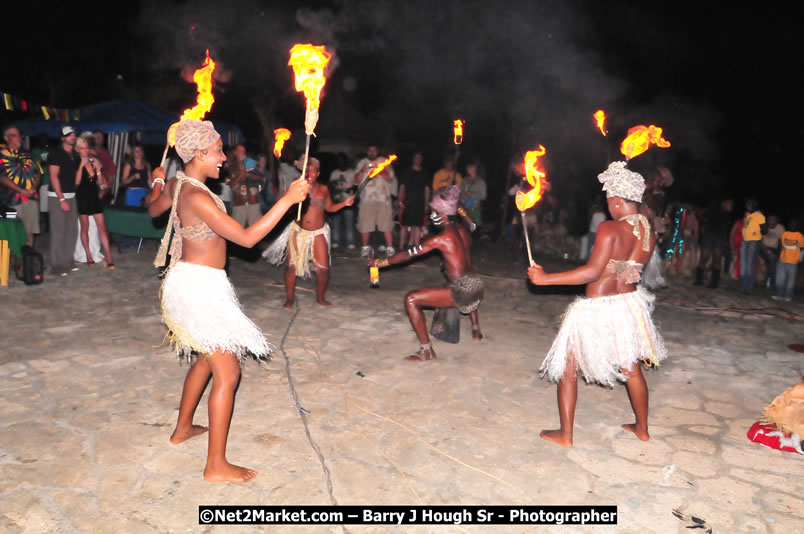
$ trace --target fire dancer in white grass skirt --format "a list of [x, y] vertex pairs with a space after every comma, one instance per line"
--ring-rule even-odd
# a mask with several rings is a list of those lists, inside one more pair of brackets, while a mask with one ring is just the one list
[[585, 265], [567, 272], [547, 274], [538, 264], [528, 268], [529, 279], [536, 285], [574, 285], [587, 284], [586, 297], [575, 300], [565, 312], [560, 330], [541, 368], [542, 373], [558, 383], [559, 430], [542, 430], [541, 437], [567, 447], [572, 446], [574, 415], [577, 397], [577, 372], [581, 373], [587, 382], [595, 382], [611, 387], [618, 380], [625, 382], [636, 419], [636, 423], [621, 425], [643, 441], [648, 440], [648, 389], [640, 367], [640, 362], [656, 365], [668, 356], [663, 341], [651, 319], [654, 297], [638, 284], [643, 267], [649, 260], [655, 244], [655, 237], [646, 218], [637, 211], [645, 188], [642, 176], [627, 169], [625, 162], [614, 162], [599, 177], [607, 194], [608, 209], [615, 220], [600, 224], [591, 257]]
[[292, 205], [303, 200], [310, 188], [304, 180], [297, 180], [273, 208], [254, 224], [245, 229], [227, 215], [222, 202], [204, 183], [208, 177], [217, 178], [225, 157], [220, 136], [209, 121], [183, 120], [177, 125], [175, 148], [185, 164], [185, 173], [181, 172], [165, 186], [162, 167], [154, 169], [154, 189], [146, 201], [152, 217], [171, 209], [169, 224], [154, 266], [164, 266], [171, 231], [175, 232], [170, 251], [171, 263], [161, 289], [162, 315], [179, 356], [194, 362], [185, 379], [176, 427], [170, 439], [174, 445], [208, 430], [192, 423], [195, 410], [211, 374], [212, 388], [209, 398], [209, 446], [204, 478], [209, 481], [247, 481], [257, 476], [255, 471], [228, 463], [225, 452], [234, 399], [234, 392], [240, 378], [240, 361], [248, 356], [266, 360], [273, 348], [265, 339], [257, 326], [245, 316], [223, 268], [226, 260], [226, 239], [247, 248], [253, 246], [269, 232]]

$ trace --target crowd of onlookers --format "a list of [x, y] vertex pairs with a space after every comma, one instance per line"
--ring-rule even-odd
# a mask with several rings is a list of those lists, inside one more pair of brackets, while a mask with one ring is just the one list
[[[30, 247], [43, 225], [50, 233], [50, 261], [52, 274], [66, 275], [82, 263], [91, 266], [102, 260], [109, 269], [115, 269], [103, 208], [112, 202], [111, 190], [117, 169], [100, 131], [79, 134], [69, 126], [62, 127], [60, 139], [55, 143], [40, 135], [30, 153], [23, 150], [21, 132], [13, 125], [4, 128], [0, 156], [0, 205], [16, 211], [25, 226]], [[723, 198], [705, 209], [666, 199], [666, 188], [672, 184], [672, 175], [662, 167], [648, 177], [642, 208], [657, 235], [657, 258], [664, 272], [714, 289], [725, 278], [738, 280], [741, 292], [752, 293], [757, 284], [776, 290], [775, 298], [792, 300], [804, 239], [798, 219], [782, 220], [775, 214], [764, 215], [754, 199], [746, 199], [742, 213], [737, 212], [733, 198]], [[365, 154], [353, 160], [343, 152], [322, 159], [323, 172], [333, 203], [343, 202], [348, 196], [359, 194], [357, 203], [329, 215], [333, 247], [359, 248], [362, 257], [378, 254], [392, 255], [395, 250], [417, 245], [428, 232], [429, 202], [434, 192], [453, 184], [461, 188], [460, 204], [479, 227], [486, 220], [487, 178], [483, 162], [472, 158], [459, 170], [454, 154], [446, 154], [436, 172], [427, 171], [423, 151], [415, 151], [369, 180], [367, 175], [387, 160], [375, 143], [366, 147]], [[508, 216], [501, 235], [517, 251], [524, 246], [523, 224], [535, 252], [569, 260], [584, 261], [591, 255], [598, 226], [609, 217], [601, 194], [584, 214], [577, 209], [575, 199], [561, 199], [548, 188], [540, 202], [522, 217], [512, 204], [517, 191], [530, 188], [524, 177], [507, 190]], [[253, 223], [275, 203], [301, 173], [302, 158], [291, 144], [277, 160], [263, 154], [249, 155], [243, 143], [230, 148], [217, 189], [231, 216], [244, 227]], [[140, 207], [152, 183], [152, 168], [141, 145], [135, 143], [126, 155], [115, 197], [117, 204]], [[179, 159], [171, 156], [165, 164], [168, 179], [182, 167]], [[585, 232], [576, 230], [580, 221]]]

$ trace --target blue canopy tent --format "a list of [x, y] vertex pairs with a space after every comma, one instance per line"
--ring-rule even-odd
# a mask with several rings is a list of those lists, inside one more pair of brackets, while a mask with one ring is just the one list
[[[60, 138], [62, 126], [69, 124], [79, 132], [100, 130], [106, 133], [108, 147], [117, 168], [113, 190], [116, 196], [122, 172], [123, 162], [130, 133], [136, 133], [140, 141], [146, 144], [164, 145], [168, 128], [179, 119], [180, 114], [162, 110], [134, 100], [114, 100], [80, 108], [80, 121], [63, 122], [56, 120], [46, 120], [42, 117], [23, 120], [16, 123], [23, 135], [30, 137], [43, 133], [52, 138]], [[243, 134], [236, 125], [216, 120], [215, 127], [222, 137], [225, 144], [231, 146], [243, 141]]]

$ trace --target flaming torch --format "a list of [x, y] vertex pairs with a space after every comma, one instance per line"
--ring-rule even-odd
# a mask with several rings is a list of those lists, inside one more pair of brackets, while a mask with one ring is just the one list
[[[297, 91], [304, 92], [306, 100], [305, 128], [306, 134], [306, 146], [302, 171], [302, 177], [306, 176], [306, 169], [309, 155], [310, 137], [313, 133], [319, 117], [318, 109], [320, 102], [320, 94], [326, 82], [325, 73], [326, 67], [332, 56], [324, 46], [315, 46], [311, 44], [296, 44], [290, 51], [289, 65], [293, 68], [295, 76], [295, 87]], [[298, 206], [297, 220], [301, 219], [301, 202]]]
[[603, 136], [607, 135], [605, 128], [606, 113], [602, 109], [597, 111], [593, 115], [596, 121], [596, 125], [601, 132]]
[[[194, 72], [193, 79], [197, 86], [198, 93], [197, 100], [197, 104], [192, 108], [185, 109], [179, 121], [190, 119], [201, 120], [211, 108], [214, 102], [214, 97], [212, 93], [212, 77], [215, 67], [215, 62], [211, 59], [207, 49], [205, 60], [201, 67]], [[175, 133], [178, 122], [169, 127], [167, 138], [167, 144], [164, 151], [160, 166], [164, 166], [168, 148], [175, 145]]]
[[454, 144], [459, 145], [463, 142], [463, 126], [465, 123], [465, 121], [461, 119], [455, 119], [454, 122]]
[[538, 158], [546, 153], [546, 148], [540, 145], [538, 150], [532, 151], [528, 151], [525, 156], [525, 166], [526, 178], [532, 189], [526, 193], [522, 191], [517, 192], [515, 199], [515, 203], [521, 214], [523, 231], [525, 233], [528, 256], [530, 265], [534, 265], [525, 218], [525, 211], [534, 206], [542, 197], [542, 186], [541, 181], [546, 175], [535, 166]]
[[397, 156], [392, 154], [383, 162], [379, 164], [370, 171], [367, 177], [363, 180], [358, 189], [356, 193], [358, 197], [369, 182], [372, 179], [382, 172], [397, 159]]
[[652, 125], [648, 127], [642, 125], [638, 125], [628, 130], [628, 134], [621, 144], [621, 153], [629, 160], [645, 152], [649, 148], [650, 144], [655, 144], [663, 149], [672, 146], [669, 142], [662, 137], [662, 128]]
[[276, 158], [280, 158], [285, 141], [289, 140], [291, 136], [291, 132], [287, 129], [283, 128], [279, 128], [274, 130], [275, 138], [275, 143], [274, 147], [273, 152]]

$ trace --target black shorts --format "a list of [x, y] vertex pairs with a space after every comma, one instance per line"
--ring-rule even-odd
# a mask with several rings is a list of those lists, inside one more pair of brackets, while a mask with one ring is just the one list
[[723, 251], [728, 250], [729, 246], [729, 242], [727, 237], [716, 234], [703, 234], [701, 240], [701, 249], [717, 249]]

